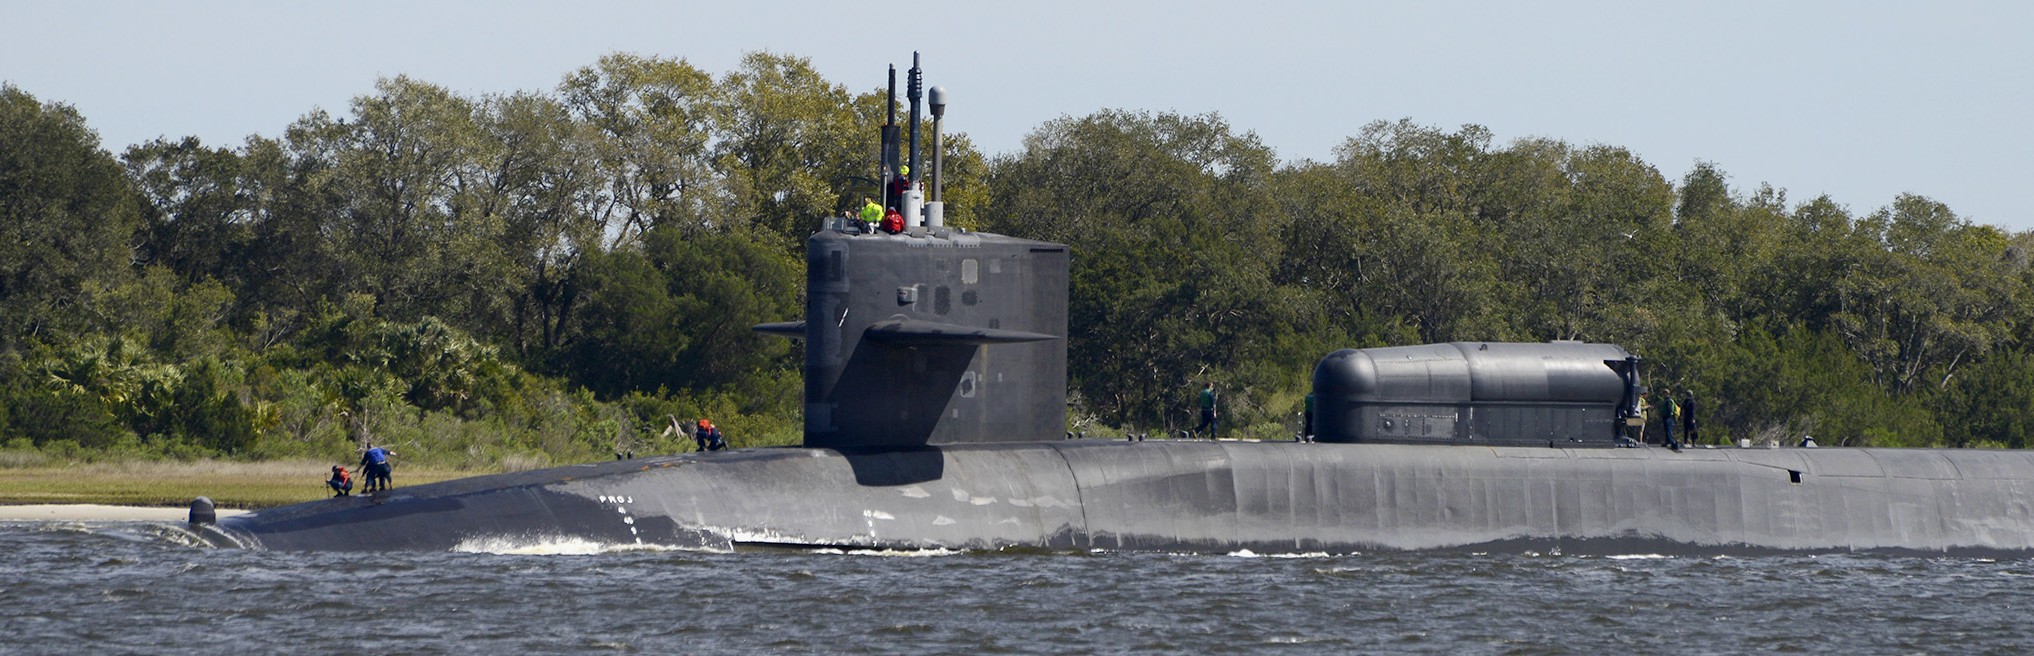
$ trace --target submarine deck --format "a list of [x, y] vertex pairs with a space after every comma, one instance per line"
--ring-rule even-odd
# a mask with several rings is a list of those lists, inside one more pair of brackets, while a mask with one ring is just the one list
[[1853, 550], [1986, 553], [2034, 553], [2034, 483], [2018, 473], [2034, 470], [2034, 452], [1880, 449], [1595, 449], [1173, 441], [1125, 442], [1076, 441], [966, 445], [878, 451], [784, 448], [678, 455], [505, 474], [401, 488], [377, 496], [330, 499], [222, 519], [216, 533], [240, 545], [293, 550], [447, 550], [480, 539], [538, 540], [562, 537], [719, 550], [750, 544], [884, 548], [1130, 550], [1279, 553], [1471, 548], [1684, 553]]

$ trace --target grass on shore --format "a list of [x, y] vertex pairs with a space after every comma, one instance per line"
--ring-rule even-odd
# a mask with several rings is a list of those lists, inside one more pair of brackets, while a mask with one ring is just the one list
[[[333, 463], [318, 461], [235, 462], [229, 461], [163, 462], [129, 462], [0, 466], [0, 504], [33, 504], [62, 503], [184, 507], [196, 496], [209, 496], [219, 507], [250, 509], [292, 504], [331, 496], [323, 482]], [[399, 487], [485, 474], [493, 472], [414, 468], [397, 465], [393, 482]]]

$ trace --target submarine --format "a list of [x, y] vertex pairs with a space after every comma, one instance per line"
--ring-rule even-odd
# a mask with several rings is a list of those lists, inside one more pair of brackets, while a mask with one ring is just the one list
[[921, 74], [915, 55], [909, 74], [909, 169], [896, 116], [896, 68], [890, 71], [891, 116], [882, 129], [880, 154], [885, 206], [899, 206], [908, 223], [893, 232], [834, 218], [808, 239], [805, 320], [759, 325], [756, 330], [803, 341], [803, 445], [679, 454], [475, 477], [271, 508], [219, 519], [204, 499], [195, 500], [188, 528], [211, 545], [259, 549], [321, 551], [485, 550], [490, 545], [571, 541], [723, 551], [751, 549], [1149, 551], [1192, 553], [1347, 553], [1384, 550], [1438, 550], [1693, 554], [1869, 552], [2015, 556], [2034, 552], [2034, 452], [1984, 450], [1845, 448], [1660, 448], [1631, 440], [1623, 433], [1637, 415], [1642, 359], [1613, 344], [1464, 342], [1335, 351], [1319, 360], [1311, 377], [1317, 405], [1313, 441], [1073, 440], [1065, 432], [1070, 251], [1063, 245], [944, 226], [937, 155], [945, 93], [930, 89], [932, 167], [917, 179]]

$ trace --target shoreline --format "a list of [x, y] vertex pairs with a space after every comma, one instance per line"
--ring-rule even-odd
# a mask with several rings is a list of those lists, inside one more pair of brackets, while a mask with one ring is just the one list
[[[73, 463], [27, 467], [0, 467], [0, 506], [49, 504], [184, 509], [199, 496], [210, 498], [221, 508], [258, 509], [302, 503], [331, 497], [331, 490], [325, 485], [331, 462], [297, 461], [234, 462], [230, 461]], [[492, 472], [418, 468], [399, 468], [394, 483], [407, 486], [487, 474]]]
[[[91, 522], [97, 521], [118, 522], [149, 521], [185, 521], [190, 511], [187, 507], [162, 507], [95, 504], [9, 504], [0, 506], [0, 520], [9, 522], [26, 521]], [[250, 512], [242, 509], [216, 508], [217, 516], [222, 518]]]

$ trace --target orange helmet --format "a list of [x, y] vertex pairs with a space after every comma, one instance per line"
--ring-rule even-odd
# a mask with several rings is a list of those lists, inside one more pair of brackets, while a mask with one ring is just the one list
[[711, 421], [707, 419], [701, 419], [698, 423], [699, 428], [704, 429], [712, 429], [713, 425]]

